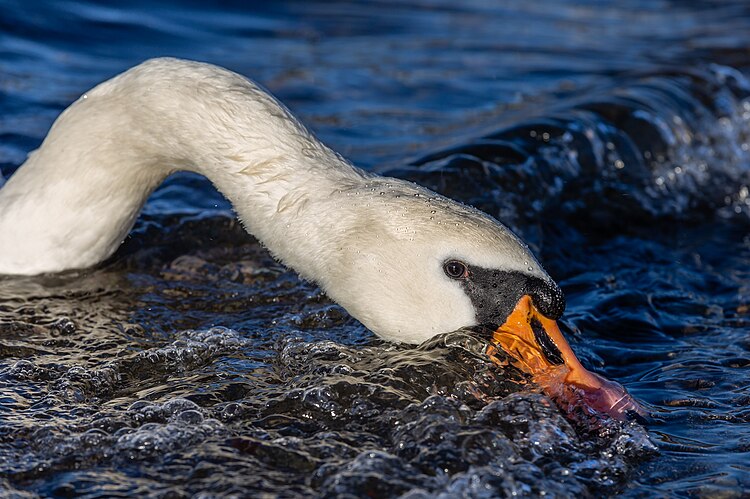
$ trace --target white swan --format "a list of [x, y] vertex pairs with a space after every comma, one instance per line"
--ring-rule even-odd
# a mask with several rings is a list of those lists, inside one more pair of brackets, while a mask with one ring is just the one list
[[125, 238], [150, 193], [171, 173], [185, 169], [205, 175], [231, 202], [247, 230], [258, 238], [278, 259], [312, 281], [371, 330], [387, 340], [418, 343], [438, 334], [481, 323], [502, 324], [513, 314], [521, 335], [539, 357], [554, 366], [565, 363], [581, 384], [601, 385], [580, 365], [552, 320], [562, 314], [564, 303], [561, 292], [527, 248], [512, 232], [488, 215], [401, 180], [375, 176], [356, 168], [316, 139], [279, 102], [248, 79], [224, 69], [207, 64], [164, 58], [147, 61], [88, 91], [60, 115], [42, 144], [0, 190], [0, 274], [36, 274], [91, 266], [111, 255]]

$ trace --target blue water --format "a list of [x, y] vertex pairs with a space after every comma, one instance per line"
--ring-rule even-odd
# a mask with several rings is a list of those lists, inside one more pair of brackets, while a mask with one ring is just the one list
[[289, 106], [322, 140], [362, 167], [414, 180], [483, 209], [512, 226], [532, 246], [567, 295], [568, 308], [561, 324], [578, 356], [589, 368], [623, 384], [656, 415], [650, 425], [611, 422], [592, 429], [568, 420], [513, 369], [501, 370], [467, 350], [467, 339], [457, 334], [415, 349], [381, 342], [311, 285], [279, 266], [234, 221], [229, 204], [201, 177], [175, 175], [151, 198], [131, 237], [112, 260], [94, 269], [55, 276], [0, 279], [0, 493], [12, 497], [238, 496], [277, 495], [453, 497], [525, 496], [738, 497], [750, 496], [750, 238], [750, 84], [745, 76], [750, 64], [750, 5], [739, 1], [507, 1], [411, 1], [207, 3], [134, 2], [116, 8], [105, 2], [0, 2], [0, 172], [7, 177], [40, 142], [58, 113], [91, 86], [149, 57], [169, 55], [217, 63], [257, 80]]

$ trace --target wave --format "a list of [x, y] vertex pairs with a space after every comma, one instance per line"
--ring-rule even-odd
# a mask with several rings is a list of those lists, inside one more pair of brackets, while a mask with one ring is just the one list
[[750, 214], [750, 82], [741, 72], [726, 66], [713, 65], [688, 71], [664, 70], [618, 77], [618, 86], [591, 90], [537, 116], [461, 145], [430, 154], [406, 166], [387, 170], [388, 175], [404, 177], [490, 212], [516, 229], [554, 213], [554, 218], [575, 226], [605, 229], [613, 224], [647, 225], [659, 220], [692, 221], [718, 217], [747, 221]]

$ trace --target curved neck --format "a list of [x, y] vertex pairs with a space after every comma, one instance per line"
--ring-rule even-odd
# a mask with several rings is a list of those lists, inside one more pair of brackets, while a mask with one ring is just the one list
[[281, 104], [250, 81], [227, 70], [200, 63], [163, 59], [148, 61], [92, 89], [60, 115], [42, 144], [0, 190], [0, 274], [31, 274], [90, 266], [110, 256], [129, 232], [149, 194], [172, 172], [185, 169], [205, 175], [231, 202], [249, 232], [259, 238], [278, 258], [296, 269], [314, 269], [316, 257], [325, 241], [315, 239], [315, 235], [316, 213], [332, 193], [367, 176], [315, 139]]

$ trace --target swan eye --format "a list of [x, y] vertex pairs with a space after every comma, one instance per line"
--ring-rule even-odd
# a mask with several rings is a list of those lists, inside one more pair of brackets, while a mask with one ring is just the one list
[[466, 265], [462, 262], [455, 260], [450, 260], [444, 263], [443, 269], [447, 276], [453, 279], [460, 279], [468, 277], [468, 269]]

